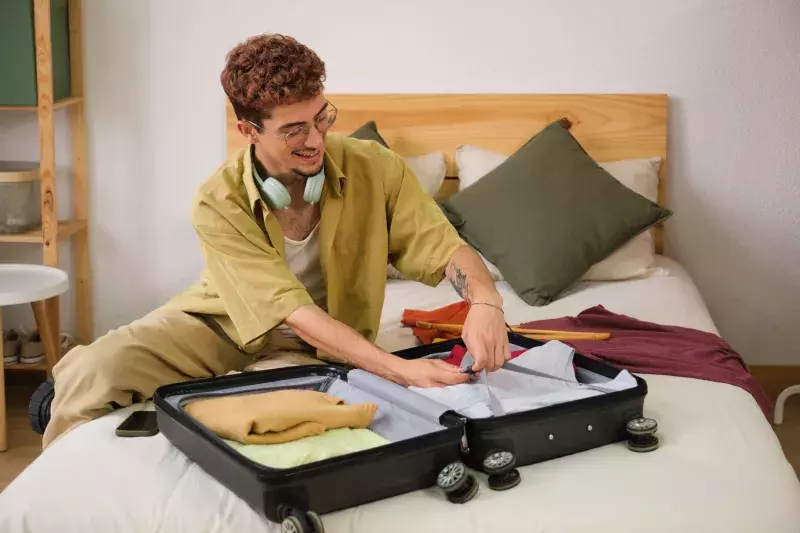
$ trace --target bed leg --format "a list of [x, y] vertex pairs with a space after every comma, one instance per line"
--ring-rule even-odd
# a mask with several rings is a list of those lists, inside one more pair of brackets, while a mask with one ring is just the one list
[[800, 385], [795, 385], [787, 388], [781, 392], [776, 401], [774, 412], [774, 424], [778, 425], [782, 424], [784, 416], [784, 408], [786, 400], [791, 396], [796, 394], [800, 394]]

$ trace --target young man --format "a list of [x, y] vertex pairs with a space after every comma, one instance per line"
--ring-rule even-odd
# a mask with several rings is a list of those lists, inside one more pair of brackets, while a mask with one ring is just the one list
[[192, 218], [207, 265], [202, 281], [164, 306], [86, 346], [74, 348], [54, 367], [55, 395], [44, 437], [45, 447], [74, 426], [153, 395], [157, 386], [193, 378], [209, 377], [245, 369], [316, 363], [323, 359], [347, 363], [404, 385], [439, 386], [461, 383], [469, 379], [456, 368], [437, 360], [405, 361], [375, 346], [383, 302], [388, 259], [407, 277], [434, 286], [446, 275], [460, 296], [472, 304], [464, 328], [465, 343], [476, 360], [474, 369], [497, 370], [510, 356], [500, 295], [481, 259], [461, 239], [400, 157], [376, 143], [326, 133], [336, 119], [336, 109], [324, 96], [325, 65], [312, 50], [283, 35], [261, 35], [244, 42], [230, 52], [220, 81], [238, 116], [238, 128], [251, 144], [231, 157], [202, 184], [193, 202]]

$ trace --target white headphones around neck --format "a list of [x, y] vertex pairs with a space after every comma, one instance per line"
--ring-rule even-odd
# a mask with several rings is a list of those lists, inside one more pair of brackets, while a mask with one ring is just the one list
[[[253, 174], [264, 199], [272, 209], [287, 209], [291, 203], [291, 196], [286, 188], [276, 179], [272, 177], [268, 177], [266, 181], [262, 180], [256, 168], [255, 164], [253, 164]], [[317, 174], [307, 178], [303, 197], [306, 202], [313, 204], [320, 200], [325, 177], [323, 166]]]

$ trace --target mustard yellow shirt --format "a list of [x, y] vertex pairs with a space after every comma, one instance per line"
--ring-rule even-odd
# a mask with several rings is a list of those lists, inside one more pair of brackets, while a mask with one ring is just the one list
[[[465, 244], [401, 157], [373, 141], [363, 141], [328, 132], [324, 152], [325, 179], [321, 201], [321, 217], [319, 229], [320, 260], [326, 284], [328, 313], [373, 342], [377, 335], [384, 298], [387, 260], [407, 277], [431, 286], [438, 284], [453, 253]], [[263, 347], [267, 334], [299, 307], [312, 303], [311, 297], [290, 270], [285, 259], [284, 236], [278, 221], [260, 196], [253, 178], [253, 157], [249, 147], [236, 152], [200, 186], [193, 201], [191, 217], [207, 265], [200, 282], [169, 302], [187, 312], [212, 316], [230, 338], [246, 351], [254, 351]]]

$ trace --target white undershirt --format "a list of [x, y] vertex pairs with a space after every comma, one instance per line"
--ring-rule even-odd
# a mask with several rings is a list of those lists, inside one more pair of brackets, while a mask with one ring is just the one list
[[319, 222], [303, 241], [297, 241], [284, 237], [285, 245], [286, 260], [290, 269], [306, 289], [316, 304], [325, 310], [326, 288], [321, 266], [319, 252], [318, 234]]
[[[316, 305], [324, 310], [326, 309], [326, 287], [320, 261], [318, 235], [319, 222], [308, 236], [300, 242], [284, 236], [286, 260], [290, 269], [306, 289]], [[287, 338], [305, 344], [294, 332], [282, 323], [277, 329]]]

